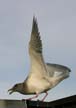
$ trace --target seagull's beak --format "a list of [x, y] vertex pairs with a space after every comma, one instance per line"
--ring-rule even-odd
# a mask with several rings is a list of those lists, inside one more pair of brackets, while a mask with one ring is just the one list
[[14, 92], [13, 88], [12, 88], [8, 90], [9, 94], [12, 94]]

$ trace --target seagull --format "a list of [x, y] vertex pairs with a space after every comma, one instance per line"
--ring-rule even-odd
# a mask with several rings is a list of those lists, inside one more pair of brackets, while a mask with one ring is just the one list
[[48, 94], [48, 92], [47, 91], [53, 88], [58, 84], [65, 79], [69, 77], [71, 71], [70, 68], [67, 67], [62, 65], [49, 63], [46, 63], [44, 60], [42, 49], [42, 42], [41, 40], [39, 31], [38, 26], [37, 20], [35, 16], [33, 18], [32, 29], [31, 34], [31, 38], [29, 44], [29, 48], [30, 64], [30, 71], [27, 77], [23, 82], [16, 84], [10, 89], [8, 90], [9, 94], [12, 94], [14, 92], [18, 92], [22, 94], [27, 95], [34, 94], [34, 96], [28, 99], [30, 99], [30, 100], [38, 97], [40, 95], [38, 94], [45, 93], [45, 95], [42, 100], [43, 101], [44, 101]]

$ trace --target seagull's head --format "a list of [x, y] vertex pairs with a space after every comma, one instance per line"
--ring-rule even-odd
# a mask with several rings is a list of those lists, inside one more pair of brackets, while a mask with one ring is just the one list
[[15, 84], [12, 88], [8, 90], [9, 94], [12, 94], [14, 92], [21, 92], [22, 90], [22, 83], [18, 83], [20, 84]]

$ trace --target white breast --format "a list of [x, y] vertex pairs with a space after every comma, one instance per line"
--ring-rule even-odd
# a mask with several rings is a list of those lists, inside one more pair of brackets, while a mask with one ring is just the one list
[[41, 79], [34, 77], [32, 77], [28, 79], [27, 84], [28, 82], [28, 87], [31, 93], [33, 92], [36, 93], [40, 93], [44, 91], [45, 91], [45, 90], [50, 88], [50, 83], [47, 81], [43, 79]]

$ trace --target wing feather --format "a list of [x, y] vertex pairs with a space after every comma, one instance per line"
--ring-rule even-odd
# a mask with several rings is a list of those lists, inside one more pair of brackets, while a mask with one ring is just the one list
[[42, 42], [40, 38], [40, 34], [38, 30], [38, 27], [37, 22], [34, 16], [33, 21], [32, 27], [31, 38], [29, 44], [30, 49], [31, 49], [38, 53], [42, 53]]
[[64, 73], [65, 74], [67, 72], [71, 72], [71, 70], [67, 67], [62, 65], [56, 64], [46, 63], [47, 75], [49, 75], [51, 77], [58, 75], [60, 75]]
[[38, 30], [38, 27], [36, 18], [34, 16], [33, 21], [32, 27], [31, 38], [29, 44], [29, 53], [31, 61], [31, 63], [30, 74], [28, 75], [35, 76], [39, 77], [37, 76], [42, 77], [45, 75], [46, 71], [45, 67], [46, 69], [45, 65], [42, 53], [42, 42], [40, 38], [40, 34]]

